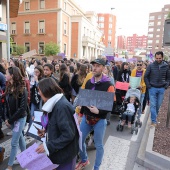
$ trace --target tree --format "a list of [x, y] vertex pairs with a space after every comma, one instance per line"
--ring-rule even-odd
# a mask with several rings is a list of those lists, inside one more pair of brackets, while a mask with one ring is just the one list
[[170, 12], [169, 12], [166, 19], [170, 19]]
[[48, 42], [45, 46], [45, 55], [48, 56], [53, 55], [51, 56], [55, 55], [60, 52], [60, 48], [59, 45], [55, 44], [57, 43], [51, 42], [49, 44]]
[[25, 53], [26, 49], [25, 46], [19, 45], [18, 45], [14, 46], [14, 47], [16, 51], [16, 55], [20, 55], [24, 53]]

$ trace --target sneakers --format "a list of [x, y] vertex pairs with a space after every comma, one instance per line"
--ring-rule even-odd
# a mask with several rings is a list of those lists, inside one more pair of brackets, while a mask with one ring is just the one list
[[19, 163], [17, 159], [13, 162], [14, 165], [18, 165]]
[[153, 128], [156, 127], [156, 123], [151, 123], [151, 126], [149, 127]]
[[4, 156], [5, 148], [2, 147], [2, 151], [0, 153], [0, 163], [2, 163], [4, 159]]
[[81, 170], [85, 168], [86, 166], [90, 164], [89, 160], [87, 160], [87, 161], [83, 163], [83, 162], [80, 161], [76, 166], [75, 170]]

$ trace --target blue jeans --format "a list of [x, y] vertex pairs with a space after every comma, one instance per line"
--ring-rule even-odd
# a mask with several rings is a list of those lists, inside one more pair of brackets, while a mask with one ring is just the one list
[[8, 162], [8, 166], [13, 166], [13, 163], [15, 159], [17, 153], [18, 145], [20, 148], [21, 152], [25, 150], [26, 149], [26, 145], [24, 137], [22, 131], [24, 128], [26, 121], [26, 117], [18, 119], [15, 123], [11, 125], [12, 133], [13, 131], [12, 135], [11, 146], [11, 150], [10, 157]]
[[150, 105], [151, 117], [152, 123], [157, 123], [157, 117], [159, 110], [160, 107], [162, 103], [164, 96], [165, 88], [157, 88], [151, 87], [149, 90]]
[[103, 141], [105, 133], [106, 127], [107, 124], [106, 119], [101, 119], [94, 125], [90, 125], [86, 123], [86, 119], [85, 116], [83, 116], [82, 121], [80, 125], [80, 129], [82, 133], [82, 152], [80, 149], [80, 154], [81, 160], [82, 162], [86, 162], [88, 158], [86, 149], [86, 145], [85, 142], [86, 138], [90, 132], [94, 130], [94, 139], [96, 150], [96, 157], [95, 161], [94, 170], [99, 170], [99, 168], [101, 164], [104, 152]]
[[145, 93], [142, 93], [140, 99], [140, 105], [138, 113], [138, 119], [140, 119], [142, 112], [143, 106], [143, 102], [145, 97]]
[[132, 117], [134, 114], [134, 112], [129, 111], [125, 111], [123, 114], [123, 120], [126, 120], [126, 116], [128, 116], [128, 122], [131, 122], [132, 121]]

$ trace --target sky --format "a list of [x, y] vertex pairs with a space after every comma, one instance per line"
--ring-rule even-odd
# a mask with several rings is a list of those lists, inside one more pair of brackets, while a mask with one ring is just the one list
[[[136, 33], [140, 36], [141, 35], [147, 35], [149, 17], [149, 13], [161, 11], [165, 4], [170, 4], [170, 0], [75, 0], [80, 6], [80, 7], [86, 11], [94, 11], [97, 13], [110, 13], [114, 15], [116, 15], [117, 19], [116, 32], [117, 35], [123, 35], [130, 36]], [[112, 11], [111, 8], [116, 8]]]

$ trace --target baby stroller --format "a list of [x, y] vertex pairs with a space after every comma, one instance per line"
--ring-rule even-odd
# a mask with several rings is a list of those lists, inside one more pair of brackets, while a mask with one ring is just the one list
[[[131, 134], [133, 134], [135, 132], [136, 135], [138, 132], [138, 128], [142, 126], [142, 121], [141, 123], [140, 119], [137, 118], [138, 111], [139, 111], [140, 104], [139, 100], [140, 101], [141, 94], [140, 90], [136, 89], [129, 89], [126, 94], [125, 97], [125, 98], [122, 104], [122, 112], [121, 110], [120, 114], [119, 118], [120, 116], [119, 124], [117, 126], [117, 131], [123, 131], [124, 127], [124, 126], [121, 125], [122, 121], [123, 114], [125, 110], [125, 104], [128, 98], [132, 96], [135, 96], [136, 97], [136, 101], [139, 103], [138, 107], [135, 112], [133, 116], [132, 115], [132, 119], [131, 124], [132, 124], [131, 129]], [[126, 121], [125, 125], [127, 124], [128, 120], [127, 115], [126, 117]]]

